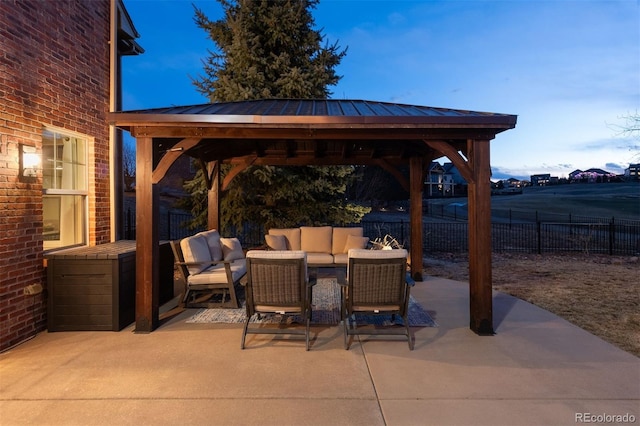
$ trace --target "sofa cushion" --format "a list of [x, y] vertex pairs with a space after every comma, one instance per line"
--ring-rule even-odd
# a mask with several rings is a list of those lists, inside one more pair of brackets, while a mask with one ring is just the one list
[[286, 238], [287, 244], [287, 250], [301, 250], [301, 233], [300, 228], [275, 228], [269, 230], [268, 235], [282, 235]]
[[287, 238], [283, 235], [270, 235], [265, 235], [265, 240], [267, 245], [271, 250], [275, 250], [280, 251], [287, 250]]
[[348, 253], [349, 249], [365, 249], [369, 241], [369, 237], [360, 237], [352, 235], [348, 235], [345, 246], [342, 254]]
[[[228, 282], [224, 264], [214, 265], [198, 274], [189, 276], [188, 281], [190, 285], [222, 284]], [[246, 259], [243, 258], [233, 261], [230, 266], [233, 281], [236, 282], [246, 274]]]
[[332, 265], [334, 262], [334, 256], [329, 253], [307, 252], [307, 260], [309, 264], [316, 265]]
[[214, 229], [210, 230], [204, 231], [195, 235], [201, 235], [205, 237], [211, 254], [211, 259], [215, 261], [223, 260], [223, 255], [221, 246], [220, 241], [220, 235], [218, 231]]
[[241, 244], [237, 238], [220, 238], [220, 242], [223, 254], [223, 259], [226, 261], [233, 261], [239, 259], [243, 259], [245, 256]]
[[334, 227], [333, 229], [331, 253], [335, 255], [349, 252], [345, 249], [347, 239], [350, 235], [358, 237], [363, 237], [363, 227]]
[[333, 257], [334, 258], [333, 260], [334, 264], [339, 265], [347, 265], [348, 263], [348, 254], [346, 253], [342, 253], [340, 254], [334, 254]]
[[300, 227], [301, 235], [301, 250], [308, 252], [323, 253], [332, 254], [332, 226], [320, 226], [318, 227]]
[[188, 237], [181, 240], [180, 245], [183, 255], [184, 261], [188, 263], [195, 262], [202, 263], [199, 265], [187, 266], [190, 275], [197, 274], [209, 267], [212, 260], [210, 251], [205, 237], [201, 235], [193, 235], [195, 236]]

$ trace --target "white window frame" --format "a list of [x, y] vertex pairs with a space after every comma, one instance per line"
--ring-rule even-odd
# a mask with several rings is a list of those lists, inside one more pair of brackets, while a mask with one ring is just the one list
[[[83, 140], [85, 145], [84, 152], [85, 176], [86, 188], [81, 190], [75, 189], [70, 189], [44, 188], [44, 181], [42, 192], [43, 196], [78, 196], [83, 197], [81, 208], [84, 222], [81, 226], [82, 237], [81, 241], [68, 245], [60, 245], [59, 240], [43, 240], [43, 247], [44, 251], [50, 251], [64, 249], [72, 247], [88, 245], [89, 231], [89, 148], [94, 142], [94, 138], [81, 133], [70, 131], [63, 128], [59, 128], [52, 126], [44, 126], [42, 130], [43, 139], [45, 132], [54, 133], [62, 137], [70, 137]], [[44, 167], [45, 159], [43, 158], [42, 162]], [[60, 217], [60, 223], [65, 219]], [[43, 217], [44, 215], [44, 206], [43, 208]]]

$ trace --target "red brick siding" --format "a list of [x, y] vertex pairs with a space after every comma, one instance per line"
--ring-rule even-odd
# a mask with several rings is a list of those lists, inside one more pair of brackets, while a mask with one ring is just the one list
[[24, 295], [24, 287], [38, 282], [46, 289], [42, 236], [42, 174], [29, 182], [19, 178], [19, 144], [35, 146], [38, 152], [42, 151], [42, 129], [48, 125], [94, 138], [89, 150], [89, 245], [100, 244], [110, 241], [109, 132], [106, 117], [109, 107], [109, 30], [110, 0], [76, 1], [20, 1], [2, 0], [0, 4], [0, 300], [0, 350], [7, 349], [46, 328], [46, 291], [36, 296]]

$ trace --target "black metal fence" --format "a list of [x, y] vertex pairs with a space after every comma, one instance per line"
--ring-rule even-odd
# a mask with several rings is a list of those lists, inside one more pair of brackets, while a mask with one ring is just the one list
[[[557, 215], [525, 212], [526, 218], [521, 212], [493, 210], [492, 214], [494, 218], [492, 225], [492, 249], [496, 252], [549, 253], [567, 252], [596, 253], [616, 255], [640, 255], [640, 221], [570, 215]], [[440, 252], [463, 253], [468, 251], [468, 228], [465, 209], [464, 218], [457, 214], [447, 220], [438, 220], [426, 215], [423, 224], [423, 249], [427, 252]], [[406, 248], [410, 245], [410, 224], [408, 220], [400, 219], [391, 221], [365, 221], [353, 226], [362, 226], [365, 234], [372, 240], [390, 235]], [[202, 230], [188, 228], [187, 223], [192, 217], [188, 214], [168, 210], [160, 215], [160, 240], [174, 240], [186, 237]], [[232, 230], [230, 234], [237, 236], [246, 248], [264, 245], [265, 231], [262, 226], [245, 225], [241, 230]], [[135, 239], [135, 211], [129, 209], [125, 216], [125, 239]]]
[[[640, 255], [640, 223], [635, 225], [625, 224], [618, 224], [613, 220], [608, 223], [568, 223], [546, 222], [505, 224], [501, 223], [492, 223], [492, 250], [496, 252], [547, 253], [574, 252], [619, 255]], [[461, 222], [450, 222], [448, 223], [425, 223], [423, 245], [426, 252], [449, 252], [456, 253], [468, 251], [468, 238], [467, 223]]]

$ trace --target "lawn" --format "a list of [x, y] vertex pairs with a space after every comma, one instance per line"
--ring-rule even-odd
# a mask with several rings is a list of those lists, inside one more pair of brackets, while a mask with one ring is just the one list
[[[493, 286], [495, 290], [510, 294], [547, 310], [636, 356], [640, 357], [640, 285], [637, 279], [640, 269], [640, 258], [582, 254], [554, 255], [494, 254], [492, 261]], [[468, 281], [468, 260], [466, 255], [431, 255], [425, 259], [425, 274], [461, 281]]]
[[[522, 194], [493, 196], [491, 200], [492, 209], [518, 210], [586, 216], [636, 220], [640, 220], [640, 182], [629, 182], [625, 183], [575, 184], [558, 185], [542, 187], [526, 187]], [[460, 203], [463, 198], [456, 198], [452, 199], [433, 199], [428, 202], [433, 205]]]

